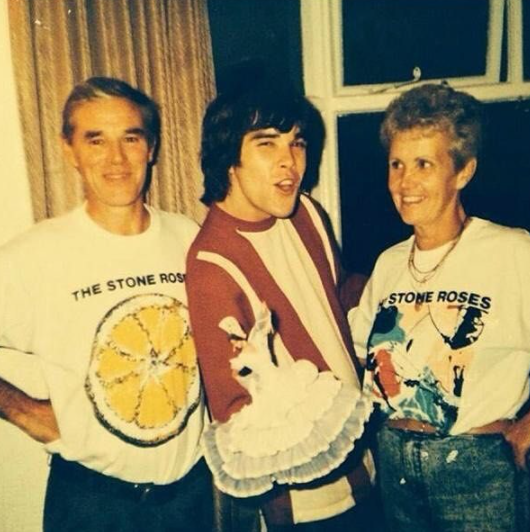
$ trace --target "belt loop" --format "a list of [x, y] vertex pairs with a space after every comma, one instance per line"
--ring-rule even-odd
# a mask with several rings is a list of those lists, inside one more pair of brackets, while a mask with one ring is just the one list
[[143, 487], [142, 492], [140, 497], [140, 501], [141, 503], [145, 503], [147, 501], [149, 494], [150, 493], [152, 489], [152, 484], [151, 486], [150, 484]]

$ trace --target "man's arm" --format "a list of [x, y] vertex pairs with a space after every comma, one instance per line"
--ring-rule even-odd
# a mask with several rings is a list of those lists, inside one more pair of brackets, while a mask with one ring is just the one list
[[233, 413], [237, 412], [250, 401], [249, 393], [233, 378], [229, 360], [234, 357], [234, 347], [225, 331], [219, 327], [220, 321], [228, 316], [233, 316], [247, 334], [254, 323], [253, 313], [246, 298], [231, 277], [218, 266], [195, 259], [188, 261], [186, 284], [191, 324], [201, 372], [210, 411], [214, 419], [223, 422], [227, 421]]
[[56, 419], [49, 400], [38, 400], [32, 398], [19, 389], [0, 378], [0, 417], [6, 420], [19, 428], [35, 440], [42, 443], [48, 443], [57, 439], [60, 437], [59, 431]]
[[368, 277], [359, 273], [349, 273], [343, 272], [341, 282], [339, 286], [339, 294], [340, 300], [346, 314], [353, 308], [358, 306], [365, 286], [368, 280]]
[[[21, 273], [22, 269], [18, 265], [17, 256], [24, 255], [20, 250], [14, 250], [8, 246], [0, 249], [0, 347], [7, 348], [7, 352], [17, 353], [17, 356], [30, 356], [33, 325], [33, 312], [35, 305], [28, 288], [32, 284], [23, 280]], [[57, 422], [49, 400], [43, 400], [35, 399], [16, 386], [0, 378], [0, 418], [4, 419], [19, 428], [35, 440], [42, 443], [48, 443], [60, 437]], [[4, 357], [7, 353], [1, 352], [0, 356]]]

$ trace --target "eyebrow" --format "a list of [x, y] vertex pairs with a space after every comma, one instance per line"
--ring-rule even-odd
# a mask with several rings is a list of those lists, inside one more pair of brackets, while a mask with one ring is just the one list
[[89, 140], [93, 138], [95, 138], [102, 135], [102, 131], [98, 130], [89, 130], [85, 132], [83, 136], [84, 138]]
[[147, 136], [146, 131], [144, 128], [136, 127], [138, 128], [130, 128], [125, 131], [126, 134], [133, 134], [145, 137]]
[[[125, 130], [124, 133], [126, 135], [134, 134], [146, 137], [146, 133], [145, 129], [139, 127], [137, 128], [130, 128]], [[87, 130], [84, 134], [84, 138], [89, 139], [93, 138], [98, 137], [105, 133], [101, 130]]]
[[[283, 133], [278, 130], [274, 128], [264, 128], [266, 129], [257, 130], [250, 132], [249, 135], [250, 140], [255, 140], [271, 138], [277, 138], [283, 134]], [[296, 140], [301, 139], [305, 140], [305, 136], [303, 135], [301, 131], [297, 131], [295, 138]], [[269, 129], [275, 130], [272, 132], [270, 132]]]
[[258, 130], [250, 133], [250, 140], [257, 140], [267, 138], [276, 138], [280, 136], [280, 131], [279, 133], [276, 129], [274, 132], [270, 132], [266, 130]]

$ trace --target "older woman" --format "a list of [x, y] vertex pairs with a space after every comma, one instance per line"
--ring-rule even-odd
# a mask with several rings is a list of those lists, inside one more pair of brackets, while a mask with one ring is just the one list
[[404, 223], [413, 226], [414, 236], [388, 249], [380, 256], [359, 305], [349, 316], [359, 356], [366, 359], [365, 386], [371, 388], [383, 420], [378, 436], [378, 471], [386, 517], [393, 530], [512, 531], [529, 529], [520, 520], [524, 505], [519, 496], [524, 475], [521, 471], [530, 442], [530, 417], [516, 418], [529, 393], [530, 349], [530, 235], [522, 230], [507, 228], [466, 214], [459, 195], [474, 175], [481, 136], [481, 105], [474, 97], [446, 86], [428, 84], [403, 93], [389, 106], [380, 132], [389, 156], [388, 187], [396, 208]]

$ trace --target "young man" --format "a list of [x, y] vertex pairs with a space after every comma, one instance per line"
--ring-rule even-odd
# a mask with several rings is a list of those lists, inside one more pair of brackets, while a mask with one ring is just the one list
[[181, 215], [162, 212], [144, 204], [160, 136], [160, 119], [157, 105], [144, 94], [121, 81], [109, 78], [92, 78], [74, 88], [63, 110], [63, 144], [65, 155], [82, 177], [86, 203], [64, 216], [44, 221], [0, 249], [0, 345], [37, 356], [50, 400], [35, 400], [5, 381], [0, 381], [0, 415], [43, 444], [52, 457], [44, 514], [44, 530], [211, 530], [211, 484], [198, 445], [203, 425], [204, 411], [193, 340], [189, 328], [184, 284], [186, 252], [197, 231], [195, 223]]
[[[304, 177], [313, 177], [317, 171], [324, 133], [320, 114], [304, 97], [268, 86], [254, 86], [222, 94], [210, 104], [203, 123], [202, 166], [205, 178], [204, 202], [210, 206], [209, 214], [189, 253], [187, 286], [191, 320], [214, 427], [232, 436], [234, 448], [243, 445], [242, 440], [252, 437], [255, 444], [267, 451], [266, 438], [270, 440], [271, 455], [266, 457], [273, 463], [281, 453], [271, 453], [277, 442], [271, 435], [296, 440], [297, 415], [284, 431], [275, 431], [293, 411], [316, 412], [333, 396], [325, 394], [322, 403], [318, 395], [296, 396], [303, 368], [317, 368], [319, 372], [329, 372], [360, 396], [352, 346], [345, 319], [337, 294], [339, 268], [333, 243], [319, 207], [305, 194], [300, 195]], [[361, 501], [370, 492], [373, 473], [371, 457], [358, 442], [354, 451], [338, 469], [309, 484], [278, 483], [257, 501], [263, 511], [269, 530], [289, 530], [296, 523], [295, 530], [362, 530], [360, 517]], [[264, 374], [247, 367], [236, 369], [244, 350], [250, 361], [258, 359], [244, 346], [258, 347], [257, 336], [262, 333], [261, 318], [262, 301], [271, 310], [274, 333], [270, 335], [272, 350], [261, 369], [270, 376], [293, 370], [292, 377], [265, 385]], [[209, 460], [219, 488], [236, 495], [257, 493], [250, 474], [226, 482], [213, 457]], [[251, 419], [252, 429], [237, 437], [235, 427], [245, 416]], [[348, 441], [360, 435], [367, 411], [362, 413], [357, 434]], [[253, 370], [254, 384], [242, 384]], [[326, 415], [333, 417], [333, 407]]]

